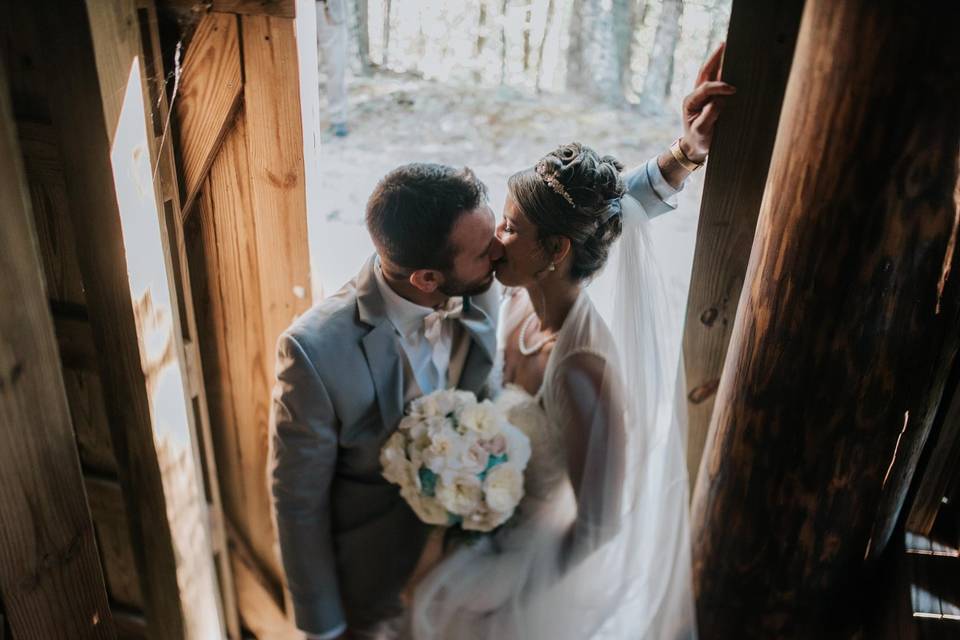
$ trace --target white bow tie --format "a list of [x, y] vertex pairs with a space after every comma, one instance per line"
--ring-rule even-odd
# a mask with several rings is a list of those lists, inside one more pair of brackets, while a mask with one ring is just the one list
[[462, 317], [463, 305], [462, 297], [454, 297], [449, 299], [443, 308], [435, 310], [424, 317], [424, 335], [428, 342], [435, 346], [437, 345], [442, 335], [443, 321], [447, 319], [456, 319]]

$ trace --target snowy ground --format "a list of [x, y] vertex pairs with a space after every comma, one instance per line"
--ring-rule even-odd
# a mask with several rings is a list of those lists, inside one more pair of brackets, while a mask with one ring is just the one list
[[[627, 167], [640, 163], [664, 149], [681, 131], [678, 117], [646, 118], [628, 109], [614, 109], [576, 96], [552, 94], [524, 94], [509, 88], [492, 89], [469, 86], [453, 86], [402, 77], [380, 75], [373, 78], [350, 79], [350, 135], [344, 139], [323, 136], [321, 156], [321, 191], [323, 203], [309, 222], [314, 300], [333, 292], [354, 275], [373, 250], [363, 222], [365, 201], [379, 178], [395, 166], [412, 161], [428, 161], [470, 166], [489, 187], [493, 210], [499, 215], [504, 201], [507, 176], [531, 164], [558, 144], [576, 140], [619, 158]], [[669, 289], [671, 304], [678, 332], [682, 321], [694, 245], [703, 171], [691, 178], [681, 196], [678, 210], [654, 220], [655, 241]]]

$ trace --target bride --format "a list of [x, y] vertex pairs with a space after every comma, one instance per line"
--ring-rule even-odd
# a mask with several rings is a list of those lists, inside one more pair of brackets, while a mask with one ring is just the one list
[[[496, 234], [505, 251], [495, 273], [508, 292], [503, 305], [500, 340], [504, 389], [498, 401], [509, 407], [509, 418], [530, 436], [533, 454], [525, 479], [525, 497], [514, 519], [492, 536], [458, 547], [420, 583], [414, 595], [411, 625], [416, 640], [439, 639], [641, 638], [668, 639], [696, 637], [690, 570], [683, 421], [677, 419], [672, 395], [677, 368], [664, 354], [662, 286], [655, 270], [646, 214], [625, 191], [619, 162], [576, 143], [562, 146], [510, 178], [503, 217]], [[603, 276], [616, 278], [613, 316], [609, 326], [591, 300], [586, 288], [610, 258], [617, 264]]]

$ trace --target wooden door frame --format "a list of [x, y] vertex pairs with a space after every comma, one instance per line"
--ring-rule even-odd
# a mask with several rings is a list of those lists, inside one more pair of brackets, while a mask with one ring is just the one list
[[113, 638], [114, 630], [79, 462], [47, 297], [32, 211], [18, 143], [5, 66], [0, 63], [0, 212], [0, 260], [4, 263], [0, 289], [7, 304], [0, 305], [0, 410], [3, 426], [0, 430], [0, 508], [5, 523], [0, 528], [0, 588], [11, 630], [19, 638], [50, 638], [68, 633], [77, 638]]

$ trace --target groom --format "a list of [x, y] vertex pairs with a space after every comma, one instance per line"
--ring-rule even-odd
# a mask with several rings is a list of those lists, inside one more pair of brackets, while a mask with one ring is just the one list
[[[409, 400], [441, 388], [456, 387], [484, 395], [496, 351], [496, 328], [499, 293], [492, 276], [503, 249], [494, 235], [495, 217], [487, 201], [486, 186], [469, 170], [434, 164], [408, 164], [391, 171], [379, 183], [367, 203], [366, 222], [377, 251], [349, 283], [296, 320], [279, 339], [271, 418], [271, 480], [281, 552], [298, 626], [310, 638], [394, 638], [398, 633], [403, 608], [399, 597], [416, 566], [429, 531], [381, 474], [378, 451], [396, 427]], [[732, 87], [716, 80], [721, 50], [702, 69], [696, 90], [684, 100], [684, 136], [668, 151], [624, 175], [627, 188], [651, 217], [675, 208], [671, 201], [687, 174], [706, 158], [718, 111], [717, 96], [732, 94]]]

